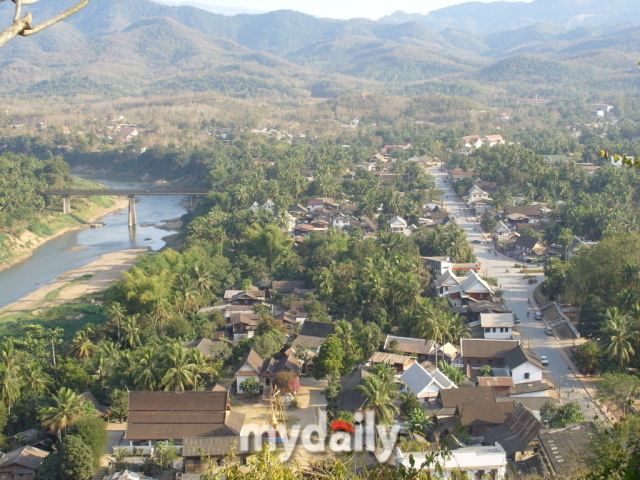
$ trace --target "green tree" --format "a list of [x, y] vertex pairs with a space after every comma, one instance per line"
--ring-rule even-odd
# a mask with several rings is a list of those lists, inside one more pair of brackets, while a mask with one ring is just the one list
[[67, 435], [62, 442], [60, 451], [61, 455], [60, 470], [63, 480], [87, 480], [91, 478], [95, 472], [94, 461], [90, 447], [84, 443], [82, 438], [77, 435]]
[[578, 423], [584, 421], [584, 414], [582, 413], [580, 405], [576, 402], [569, 402], [559, 407], [551, 400], [547, 400], [542, 406], [540, 410], [541, 419], [552, 428], [563, 428], [569, 423]]
[[425, 438], [428, 438], [429, 434], [433, 428], [434, 424], [432, 419], [428, 417], [425, 411], [422, 407], [419, 407], [410, 412], [405, 423], [405, 427], [413, 436], [420, 435]]
[[640, 399], [640, 378], [634, 375], [619, 373], [604, 373], [597, 385], [597, 398], [604, 403], [612, 402], [616, 404], [625, 414], [637, 399]]
[[605, 323], [601, 332], [604, 338], [602, 342], [605, 351], [610, 360], [618, 362], [618, 372], [622, 371], [629, 363], [635, 352], [633, 344], [633, 340], [638, 337], [638, 331], [632, 329], [631, 323], [629, 317], [621, 312], [617, 307], [607, 309], [605, 317]]
[[366, 398], [364, 408], [372, 410], [375, 414], [376, 422], [385, 425], [389, 425], [393, 424], [395, 415], [399, 412], [398, 407], [393, 403], [398, 394], [398, 388], [395, 382], [384, 379], [379, 376], [374, 374], [365, 378], [361, 384], [356, 387], [363, 395]]
[[584, 373], [591, 374], [595, 373], [602, 354], [601, 350], [597, 343], [593, 341], [587, 341], [576, 348], [575, 355], [576, 361], [578, 365]]
[[177, 449], [173, 443], [165, 441], [161, 441], [154, 444], [154, 456], [158, 464], [164, 470], [168, 469], [171, 465], [172, 461], [180, 457], [177, 452]]
[[318, 355], [314, 360], [314, 366], [313, 375], [315, 379], [319, 380], [327, 378], [331, 381], [336, 379], [343, 374], [344, 365], [344, 361], [345, 352], [339, 339], [333, 335], [330, 335], [320, 348]]
[[126, 317], [127, 312], [122, 305], [118, 302], [113, 301], [109, 304], [107, 308], [108, 314], [110, 319], [116, 324], [117, 330], [117, 339], [120, 343], [120, 332], [121, 326]]
[[159, 385], [166, 390], [172, 390], [177, 392], [186, 390], [189, 387], [195, 387], [198, 374], [198, 365], [189, 357], [187, 349], [178, 341], [171, 343], [164, 357], [164, 362], [166, 366], [166, 371]]
[[118, 420], [122, 421], [126, 419], [128, 415], [128, 391], [118, 389], [114, 389], [109, 395], [109, 405], [111, 412], [111, 417]]
[[72, 425], [68, 429], [68, 433], [67, 438], [73, 436], [78, 436], [86, 446], [90, 448], [93, 460], [93, 468], [96, 469], [100, 466], [100, 460], [106, 449], [108, 442], [108, 434], [106, 430], [106, 426], [104, 420], [96, 416], [85, 415], [79, 419]]
[[260, 382], [258, 378], [254, 376], [250, 376], [240, 383], [240, 390], [247, 395], [255, 397], [260, 394], [261, 388]]
[[493, 370], [490, 365], [483, 365], [480, 369], [478, 373], [478, 376], [489, 377], [494, 376], [494, 374]]
[[55, 405], [47, 408], [42, 411], [40, 416], [43, 426], [51, 429], [57, 433], [65, 434], [68, 427], [74, 424], [84, 413], [84, 400], [68, 388], [62, 387], [57, 394], [52, 396]]

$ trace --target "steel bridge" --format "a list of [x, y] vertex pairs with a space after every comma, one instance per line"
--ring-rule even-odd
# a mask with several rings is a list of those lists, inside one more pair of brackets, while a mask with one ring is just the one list
[[191, 201], [191, 208], [195, 208], [198, 198], [207, 194], [210, 191], [206, 189], [176, 189], [160, 188], [140, 189], [142, 188], [128, 189], [114, 188], [106, 189], [73, 189], [45, 190], [38, 193], [42, 196], [61, 196], [63, 201], [63, 214], [71, 214], [71, 196], [95, 196], [99, 195], [110, 196], [127, 196], [129, 199], [129, 216], [128, 221], [129, 227], [135, 226], [137, 222], [137, 218], [135, 206], [135, 196], [174, 196], [178, 195], [189, 196]]

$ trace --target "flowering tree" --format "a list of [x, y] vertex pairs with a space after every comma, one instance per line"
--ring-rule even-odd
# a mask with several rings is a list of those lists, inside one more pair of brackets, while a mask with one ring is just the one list
[[294, 395], [296, 394], [300, 388], [300, 383], [298, 377], [298, 375], [293, 372], [279, 372], [274, 378], [274, 384], [279, 388], [285, 393], [290, 393]]
[[[63, 12], [37, 25], [32, 25], [32, 14], [26, 13], [24, 17], [20, 18], [23, 5], [30, 5], [36, 3], [41, 0], [12, 0], [15, 5], [15, 11], [12, 25], [0, 33], [0, 46], [2, 46], [14, 38], [19, 35], [24, 36], [29, 36], [37, 33], [63, 20], [76, 13], [88, 4], [90, 0], [81, 0], [79, 3]], [[0, 0], [1, 3], [7, 0]]]

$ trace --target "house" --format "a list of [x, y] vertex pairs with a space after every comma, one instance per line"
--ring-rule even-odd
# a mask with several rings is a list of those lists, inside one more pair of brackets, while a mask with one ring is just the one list
[[390, 151], [398, 149], [399, 150], [406, 150], [412, 147], [412, 143], [405, 143], [407, 144], [393, 145], [385, 145], [380, 151], [380, 153], [385, 154], [389, 153]]
[[218, 388], [213, 391], [188, 391], [174, 392], [152, 391], [129, 391], [129, 409], [127, 426], [123, 441], [119, 446], [131, 451], [134, 447], [148, 455], [153, 453], [155, 443], [159, 441], [172, 441], [179, 449], [184, 438], [200, 438], [226, 436], [239, 436], [244, 422], [245, 415], [231, 410], [229, 392], [223, 388]]
[[[543, 382], [542, 373], [545, 369], [538, 356], [530, 350], [523, 348], [518, 340], [461, 339], [461, 354], [466, 376], [473, 379], [482, 366], [488, 365], [495, 369], [505, 369], [506, 376], [512, 377], [514, 385], [537, 382]], [[547, 394], [543, 391], [533, 396], [543, 396]], [[524, 394], [530, 392], [520, 392], [517, 394]]]
[[423, 366], [418, 363], [414, 363], [411, 367], [401, 375], [400, 380], [406, 387], [406, 389], [416, 395], [420, 401], [428, 401], [436, 398], [441, 389], [458, 388], [446, 375], [436, 369], [434, 373], [429, 373]]
[[309, 212], [308, 208], [300, 204], [295, 204], [288, 209], [288, 212], [292, 215], [299, 217], [307, 215]]
[[503, 424], [514, 410], [516, 406], [515, 401], [501, 402], [482, 404], [475, 404], [457, 405], [455, 417], [459, 419], [460, 425], [466, 430], [467, 434], [473, 437], [478, 437], [499, 425]]
[[563, 165], [569, 161], [569, 157], [565, 155], [544, 155], [543, 158], [547, 163], [558, 166]]
[[369, 359], [367, 363], [374, 365], [385, 363], [392, 365], [396, 371], [400, 374], [404, 372], [412, 366], [415, 362], [415, 358], [409, 356], [383, 352], [375, 352]]
[[509, 237], [512, 233], [510, 229], [501, 221], [499, 221], [494, 228], [494, 232], [496, 237], [498, 237], [498, 241], [500, 241], [500, 238], [507, 237]]
[[462, 361], [465, 368], [479, 368], [484, 365], [488, 365], [492, 367], [504, 368], [505, 364], [505, 356], [507, 352], [519, 346], [520, 344], [519, 340], [498, 340], [476, 339], [460, 339]]
[[587, 250], [592, 248], [598, 244], [598, 242], [588, 241], [582, 238], [574, 237], [572, 244], [566, 249], [565, 256], [565, 260], [570, 261], [578, 252]]
[[524, 453], [535, 440], [544, 425], [539, 421], [531, 411], [521, 404], [517, 403], [515, 409], [509, 414], [504, 422], [488, 431], [484, 432], [484, 441], [488, 444], [493, 445], [497, 443], [501, 445], [505, 451], [507, 456], [515, 461], [519, 461], [524, 460], [532, 455]]
[[235, 305], [252, 305], [264, 303], [266, 297], [265, 291], [259, 290], [255, 287], [251, 290], [226, 290], [223, 299], [225, 303]]
[[143, 473], [135, 472], [126, 469], [123, 471], [115, 472], [107, 476], [104, 480], [155, 480], [155, 478], [147, 476]]
[[95, 397], [91, 392], [87, 391], [78, 396], [86, 402], [88, 402], [94, 405], [96, 413], [96, 415], [102, 418], [108, 418], [111, 414], [111, 409], [108, 407], [99, 404], [99, 403]]
[[263, 386], [265, 381], [260, 381], [260, 376], [262, 373], [264, 365], [264, 361], [253, 348], [252, 348], [242, 361], [240, 362], [240, 366], [235, 374], [236, 382], [236, 393], [243, 394], [244, 392], [241, 387], [242, 382], [251, 377], [256, 377]]
[[505, 210], [507, 217], [514, 215], [520, 215], [522, 219], [526, 218], [528, 220], [524, 223], [535, 223], [540, 221], [543, 217], [541, 210], [539, 206], [531, 205], [524, 206], [507, 206]]
[[294, 293], [298, 289], [306, 289], [307, 285], [306, 281], [302, 280], [297, 280], [293, 281], [273, 281], [271, 286], [271, 290], [279, 294], [284, 295]]
[[513, 244], [514, 249], [517, 251], [522, 252], [523, 256], [526, 254], [535, 254], [539, 255], [543, 253], [546, 249], [545, 245], [541, 241], [539, 238], [534, 237], [527, 235], [520, 235]]
[[541, 431], [538, 437], [539, 441], [539, 452], [545, 474], [564, 476], [568, 474], [573, 473], [576, 468], [583, 467], [583, 463], [580, 461], [586, 454], [586, 447], [591, 441], [593, 437], [596, 433], [594, 424], [590, 422], [583, 422], [581, 423], [568, 424], [565, 428], [557, 428]]
[[340, 382], [341, 387], [339, 399], [339, 411], [348, 411], [354, 413], [362, 411], [367, 399], [360, 391], [357, 387], [363, 383], [364, 379], [371, 375], [367, 366], [359, 366], [352, 372], [341, 377]]
[[230, 315], [229, 324], [230, 325], [234, 343], [240, 342], [243, 338], [251, 338], [253, 337], [261, 319], [261, 315], [257, 314], [238, 313], [234, 313]]
[[531, 99], [522, 98], [524, 99], [518, 99], [517, 102], [518, 104], [534, 106], [539, 106], [546, 105], [552, 101], [553, 100], [547, 99], [540, 99], [536, 97], [537, 98]]
[[467, 305], [470, 303], [478, 301], [493, 300], [493, 288], [473, 270], [469, 270], [458, 286], [452, 286], [447, 288], [440, 296], [450, 297], [455, 305]]
[[30, 446], [25, 446], [11, 451], [3, 455], [0, 459], [0, 480], [33, 480], [37, 471], [46, 457], [48, 456], [49, 452]]
[[511, 389], [514, 385], [512, 377], [496, 377], [478, 376], [477, 378], [478, 386], [483, 387], [493, 387], [496, 397], [510, 397]]
[[486, 135], [482, 140], [482, 144], [489, 147], [492, 147], [499, 144], [504, 144], [506, 143], [504, 139], [503, 139], [501, 135]]
[[350, 228], [351, 224], [355, 219], [352, 217], [342, 213], [339, 213], [331, 218], [331, 226], [335, 228], [344, 229]]
[[204, 358], [208, 358], [212, 356], [212, 348], [216, 345], [220, 343], [220, 341], [215, 341], [205, 338], [201, 338], [194, 341], [186, 341], [181, 344], [186, 348], [190, 349], [194, 348], [200, 350]]
[[474, 203], [480, 200], [489, 200], [490, 198], [489, 193], [483, 190], [479, 186], [475, 185], [469, 189], [467, 194], [469, 203]]
[[308, 321], [304, 321], [300, 334], [297, 336], [292, 345], [295, 348], [303, 348], [309, 351], [313, 354], [317, 354], [321, 346], [325, 342], [329, 335], [333, 334], [335, 330], [335, 324], [327, 323]]
[[360, 222], [355, 225], [359, 226], [362, 230], [365, 235], [370, 234], [375, 234], [378, 230], [378, 225], [366, 216], [363, 216]]
[[481, 325], [485, 339], [504, 339], [508, 340], [512, 338], [512, 331], [515, 326], [515, 315], [512, 313], [480, 313], [480, 319]]
[[407, 222], [399, 216], [395, 216], [397, 217], [392, 218], [389, 223], [391, 232], [395, 233], [399, 233], [404, 235], [408, 235], [411, 233], [407, 228]]
[[[233, 451], [233, 461], [230, 463], [236, 463], [240, 465], [246, 465], [248, 460], [255, 454], [255, 442], [253, 438], [243, 438], [235, 436], [230, 436], [226, 437], [194, 438], [184, 438], [183, 443], [182, 455], [183, 459], [184, 471], [187, 474], [201, 474], [205, 473], [214, 465], [221, 466], [228, 458], [229, 453]], [[242, 445], [248, 445], [247, 451], [242, 449]]]
[[408, 354], [416, 355], [420, 363], [428, 359], [431, 355], [435, 353], [435, 343], [431, 340], [426, 341], [422, 339], [407, 337], [402, 337], [387, 335], [383, 348], [384, 350], [391, 351], [391, 350]]
[[317, 211], [321, 211], [327, 206], [334, 207], [338, 207], [333, 198], [316, 198], [308, 201], [307, 206], [306, 206], [309, 212], [313, 213]]
[[476, 135], [473, 135], [469, 136], [462, 136], [463, 146], [469, 149], [475, 149], [480, 148], [483, 144], [482, 139], [480, 136]]
[[396, 447], [396, 460], [397, 466], [401, 465], [409, 469], [416, 468], [427, 470], [444, 479], [459, 478], [458, 472], [465, 474], [472, 480], [480, 480], [487, 478], [494, 480], [505, 480], [507, 465], [506, 453], [499, 443], [493, 446], [476, 446], [459, 448], [446, 453], [418, 452], [404, 452], [400, 447]]
[[301, 224], [303, 225], [298, 225], [294, 227], [293, 232], [295, 236], [305, 237], [309, 235], [310, 233], [314, 231], [314, 227], [312, 225], [308, 224]]

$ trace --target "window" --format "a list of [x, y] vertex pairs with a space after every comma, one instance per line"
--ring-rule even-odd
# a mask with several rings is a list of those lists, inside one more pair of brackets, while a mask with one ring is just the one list
[[485, 328], [485, 333], [490, 333], [491, 329], [489, 328]]
[[528, 380], [529, 378], [530, 380], [530, 373], [528, 372], [524, 374], [524, 379]]
[[497, 329], [494, 327], [493, 329], [493, 333], [496, 333]]
[[493, 364], [493, 360], [488, 360], [488, 364], [491, 365]]

